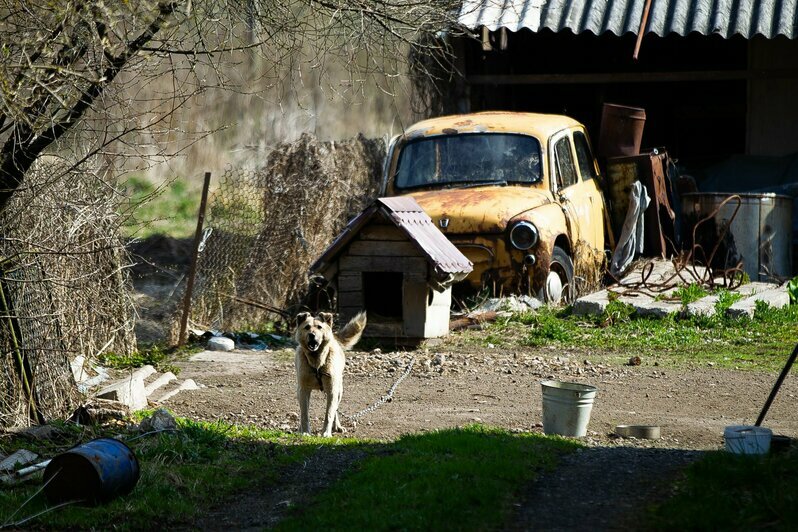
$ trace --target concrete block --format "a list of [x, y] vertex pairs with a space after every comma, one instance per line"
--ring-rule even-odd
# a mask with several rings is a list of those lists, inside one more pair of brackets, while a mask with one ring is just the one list
[[718, 295], [708, 295], [698, 300], [688, 304], [686, 310], [687, 315], [692, 316], [711, 316], [715, 314], [715, 305], [718, 300]]
[[641, 316], [645, 316], [659, 318], [664, 318], [671, 314], [677, 313], [681, 312], [682, 308], [681, 303], [672, 301], [660, 300], [656, 300], [652, 298], [639, 301], [635, 306], [636, 313]]
[[104, 388], [97, 393], [97, 397], [117, 401], [126, 405], [133, 411], [141, 410], [147, 408], [148, 405], [143, 378], [132, 375]]
[[150, 383], [146, 384], [145, 388], [145, 392], [148, 397], [154, 392], [158, 389], [172, 381], [176, 380], [176, 376], [171, 372], [167, 372], [160, 375]]
[[597, 315], [603, 313], [609, 303], [609, 294], [607, 290], [602, 290], [577, 299], [573, 306], [573, 313], [577, 315]]
[[748, 297], [740, 300], [733, 304], [727, 311], [727, 315], [734, 317], [740, 317], [744, 316], [753, 317], [755, 310], [757, 301], [762, 301], [775, 308], [782, 308], [789, 305], [789, 295], [784, 285], [752, 294]]
[[133, 378], [140, 378], [143, 380], [145, 380], [152, 375], [156, 373], [156, 369], [151, 365], [145, 365], [133, 371], [132, 374]]
[[178, 384], [171, 386], [167, 389], [159, 396], [153, 401], [157, 403], [162, 403], [172, 397], [178, 393], [182, 391], [189, 390], [196, 390], [200, 388], [193, 379], [186, 379], [186, 380]]
[[235, 349], [235, 342], [231, 339], [224, 337], [220, 336], [218, 337], [214, 337], [208, 340], [207, 346], [209, 350], [218, 351], [222, 351], [226, 352]]
[[38, 457], [37, 453], [24, 449], [19, 449], [0, 462], [0, 471], [13, 471], [21, 467], [34, 462]]

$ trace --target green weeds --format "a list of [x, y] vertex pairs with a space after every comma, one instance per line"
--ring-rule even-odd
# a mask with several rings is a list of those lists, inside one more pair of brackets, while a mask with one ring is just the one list
[[[491, 324], [482, 332], [465, 331], [452, 339], [454, 343], [472, 343], [485, 346], [486, 342], [505, 349], [529, 346], [553, 345], [574, 350], [582, 349], [628, 358], [628, 353], [655, 356], [658, 364], [676, 366], [712, 363], [724, 368], [775, 370], [782, 366], [785, 354], [791, 351], [796, 341], [795, 332], [798, 328], [798, 305], [777, 309], [762, 304], [758, 305], [753, 318], [731, 318], [722, 313], [716, 315], [681, 317], [675, 314], [662, 318], [635, 316], [631, 307], [616, 300], [611, 302], [602, 316], [575, 316], [568, 310], [542, 308], [538, 311], [514, 315]], [[716, 306], [724, 310], [737, 299], [733, 294], [720, 292]]]
[[129, 209], [133, 214], [125, 225], [127, 235], [145, 238], [153, 234], [168, 234], [176, 238], [184, 238], [194, 234], [200, 200], [199, 184], [190, 183], [184, 179], [178, 178], [158, 187], [146, 178], [132, 176], [123, 184], [129, 199]]

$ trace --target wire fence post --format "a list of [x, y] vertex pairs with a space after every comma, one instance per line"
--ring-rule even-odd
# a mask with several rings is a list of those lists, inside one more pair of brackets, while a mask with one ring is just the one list
[[205, 172], [202, 193], [197, 222], [197, 226], [195, 234], [189, 271], [183, 304], [183, 311], [180, 324], [180, 330], [178, 340], [178, 347], [184, 345], [187, 339], [187, 325], [191, 307], [191, 303], [199, 252], [199, 248], [202, 236], [211, 172]]

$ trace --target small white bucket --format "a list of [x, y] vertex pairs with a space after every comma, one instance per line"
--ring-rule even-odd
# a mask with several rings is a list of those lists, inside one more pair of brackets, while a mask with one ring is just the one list
[[764, 427], [754, 426], [727, 426], [724, 431], [725, 448], [729, 453], [750, 455], [765, 454], [769, 452], [772, 433], [770, 429]]
[[585, 436], [597, 388], [589, 385], [549, 380], [545, 380], [541, 382], [542, 388], [543, 424], [544, 433], [573, 437], [581, 437]]

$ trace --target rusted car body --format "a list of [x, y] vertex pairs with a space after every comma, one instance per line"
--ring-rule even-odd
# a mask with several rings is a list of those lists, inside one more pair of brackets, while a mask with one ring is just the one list
[[580, 245], [602, 252], [604, 247], [604, 200], [597, 180], [598, 170], [584, 125], [566, 116], [527, 113], [485, 112], [473, 114], [441, 117], [418, 122], [392, 141], [386, 161], [383, 191], [385, 195], [412, 195], [446, 236], [474, 263], [474, 270], [466, 281], [475, 289], [488, 288], [495, 292], [526, 293], [550, 301], [569, 300], [575, 296], [574, 253]]

